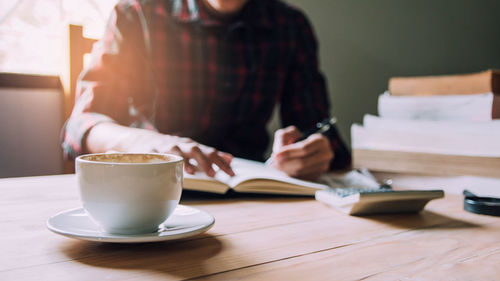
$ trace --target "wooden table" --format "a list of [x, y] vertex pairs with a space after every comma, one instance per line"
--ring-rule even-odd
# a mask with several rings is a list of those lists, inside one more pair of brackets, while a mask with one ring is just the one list
[[215, 226], [205, 234], [180, 241], [144, 244], [109, 244], [75, 240], [57, 235], [46, 229], [45, 222], [48, 217], [62, 210], [80, 206], [74, 175], [0, 179], [0, 236], [0, 280], [229, 280], [401, 280], [500, 280], [500, 218], [471, 214], [462, 210], [462, 198], [457, 195], [448, 195], [443, 199], [432, 201], [421, 214], [354, 217], [344, 215], [312, 199], [304, 198], [247, 198], [188, 201], [183, 203], [204, 209], [216, 217]]

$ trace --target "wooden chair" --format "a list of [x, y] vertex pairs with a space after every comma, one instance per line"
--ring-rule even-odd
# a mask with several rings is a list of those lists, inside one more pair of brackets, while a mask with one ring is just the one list
[[[98, 40], [84, 37], [83, 32], [83, 26], [69, 24], [67, 32], [67, 37], [66, 72], [61, 75], [61, 80], [64, 90], [64, 99], [62, 112], [64, 113], [63, 118], [64, 121], [68, 119], [73, 108], [75, 99], [76, 83], [79, 75], [83, 69], [84, 65], [84, 55], [90, 52], [94, 43]], [[65, 161], [64, 166], [64, 173], [74, 173], [74, 161]]]
[[90, 38], [83, 37], [83, 27], [78, 25], [70, 25], [68, 26], [67, 39], [67, 50], [68, 52], [66, 56], [67, 64], [67, 68], [66, 73], [63, 74], [62, 81], [65, 93], [64, 111], [64, 119], [67, 120], [71, 113], [74, 104], [76, 87], [76, 81], [84, 66], [84, 55], [91, 52], [93, 44], [98, 40]]

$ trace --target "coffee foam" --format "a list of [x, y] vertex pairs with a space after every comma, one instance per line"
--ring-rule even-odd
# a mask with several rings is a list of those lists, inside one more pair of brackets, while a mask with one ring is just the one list
[[81, 157], [81, 159], [89, 161], [101, 162], [118, 163], [161, 163], [170, 162], [176, 160], [174, 157], [170, 157], [165, 155], [151, 154], [119, 154], [113, 153], [111, 154], [88, 155]]

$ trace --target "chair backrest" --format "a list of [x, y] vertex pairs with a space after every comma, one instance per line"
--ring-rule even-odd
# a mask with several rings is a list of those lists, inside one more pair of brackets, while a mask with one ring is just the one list
[[[84, 67], [84, 56], [91, 51], [93, 44], [98, 40], [84, 37], [83, 32], [83, 26], [75, 25], [70, 24], [68, 27], [67, 40], [67, 53], [66, 57], [67, 61], [67, 66], [66, 73], [63, 73], [61, 78], [64, 89], [64, 102], [63, 104], [64, 120], [67, 120], [71, 114], [74, 105], [75, 99], [76, 84], [79, 76]], [[74, 173], [74, 161], [65, 161], [64, 166], [64, 173]]]
[[67, 72], [63, 76], [63, 83], [65, 90], [64, 115], [65, 119], [69, 118], [74, 104], [75, 99], [76, 83], [79, 75], [83, 69], [84, 65], [84, 55], [91, 52], [93, 44], [98, 40], [84, 37], [83, 32], [83, 27], [78, 25], [73, 25], [69, 24], [67, 38], [68, 45], [67, 64]]

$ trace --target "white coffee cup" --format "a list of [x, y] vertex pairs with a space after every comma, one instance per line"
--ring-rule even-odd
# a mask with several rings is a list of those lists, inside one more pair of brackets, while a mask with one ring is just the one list
[[183, 158], [175, 155], [147, 153], [111, 153], [109, 154], [93, 154], [83, 155], [76, 158], [76, 171], [82, 203], [84, 208], [90, 215], [92, 219], [102, 227], [105, 232], [116, 234], [130, 234], [147, 233], [156, 231], [159, 225], [171, 215], [177, 206], [182, 192], [183, 172]]

